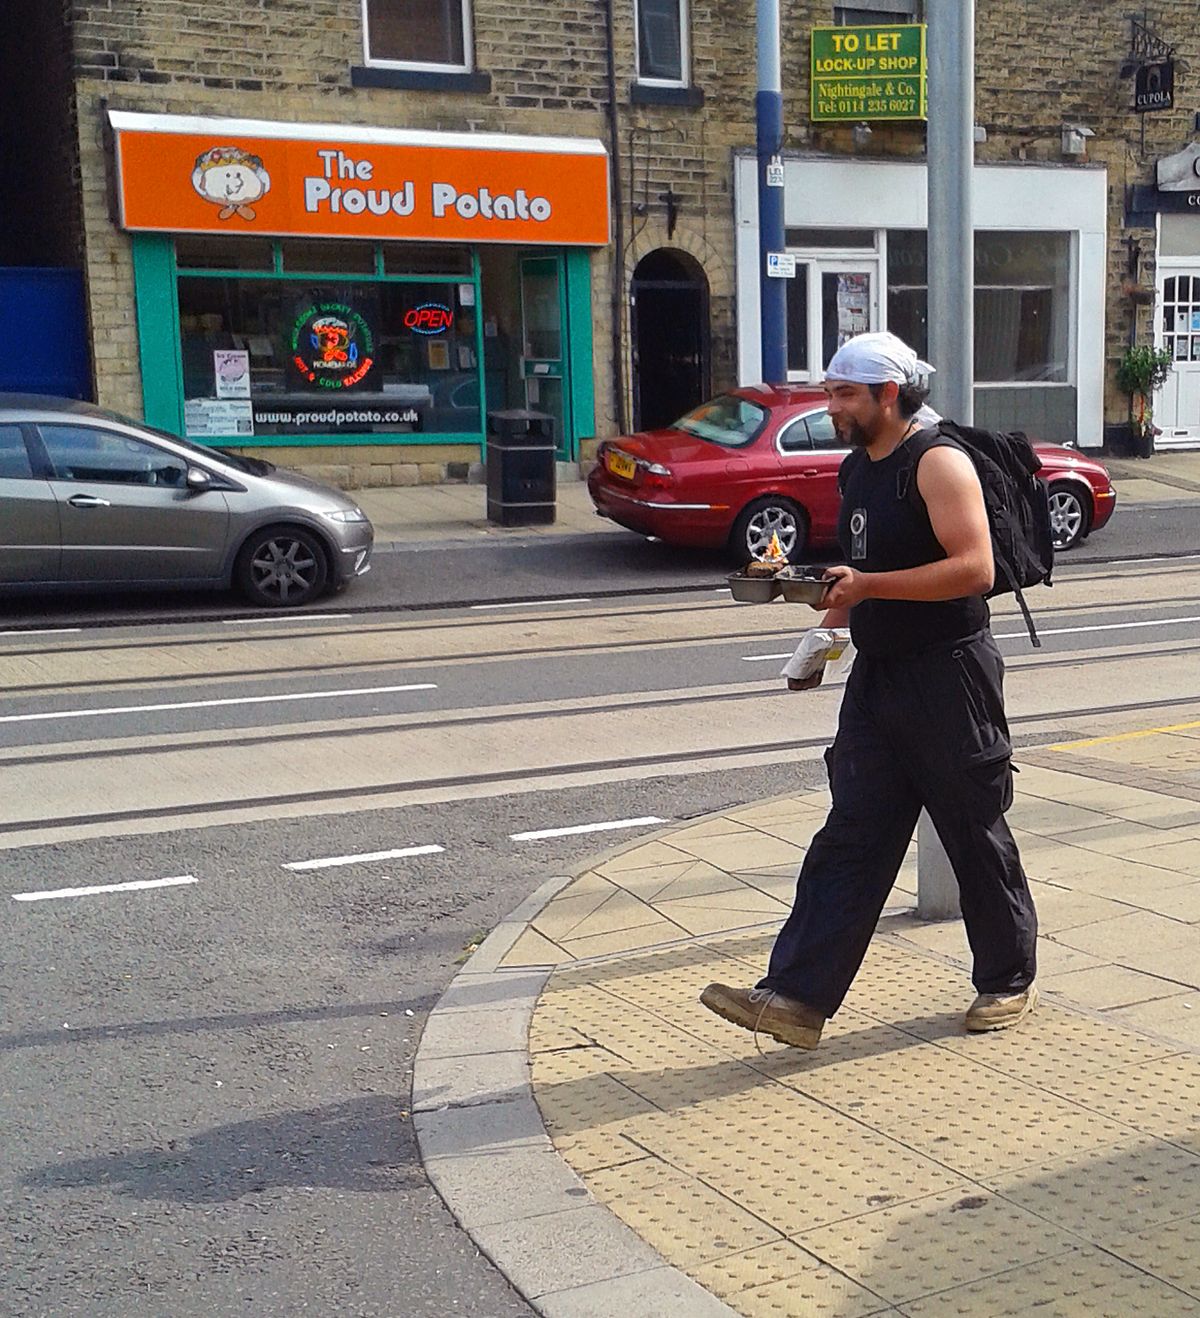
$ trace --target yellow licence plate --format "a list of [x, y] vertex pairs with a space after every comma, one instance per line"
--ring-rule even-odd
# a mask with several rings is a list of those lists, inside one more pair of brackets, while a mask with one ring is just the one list
[[606, 454], [606, 464], [609, 471], [613, 474], [629, 480], [634, 478], [636, 470], [636, 462], [625, 454], [609, 450]]

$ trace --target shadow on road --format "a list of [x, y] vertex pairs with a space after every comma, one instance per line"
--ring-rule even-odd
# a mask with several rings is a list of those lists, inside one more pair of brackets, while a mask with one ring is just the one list
[[32, 1190], [68, 1190], [104, 1188], [133, 1198], [194, 1204], [229, 1202], [275, 1190], [329, 1188], [347, 1192], [392, 1192], [409, 1186], [420, 1165], [399, 1097], [372, 1095], [322, 1107], [254, 1118], [166, 1141], [166, 1147], [146, 1147], [44, 1167], [24, 1177], [23, 1185]]

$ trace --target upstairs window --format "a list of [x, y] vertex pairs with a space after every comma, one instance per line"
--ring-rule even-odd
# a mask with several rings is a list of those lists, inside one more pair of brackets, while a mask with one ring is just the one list
[[920, 22], [920, 0], [873, 0], [869, 5], [834, 5], [834, 23], [843, 26], [881, 26]]
[[434, 70], [470, 70], [472, 62], [470, 31], [470, 0], [363, 0], [365, 52], [367, 64]]
[[638, 81], [644, 84], [666, 86], [687, 86], [689, 79], [687, 51], [688, 22], [687, 0], [636, 0], [638, 46], [637, 73]]

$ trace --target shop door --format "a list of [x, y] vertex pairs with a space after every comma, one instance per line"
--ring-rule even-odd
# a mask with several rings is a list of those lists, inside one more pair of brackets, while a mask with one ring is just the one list
[[708, 281], [700, 265], [685, 253], [662, 249], [645, 256], [635, 269], [631, 288], [635, 429], [650, 430], [668, 426], [702, 403], [709, 394], [708, 369], [710, 346]]
[[568, 407], [564, 379], [565, 362], [563, 284], [560, 258], [556, 257], [522, 257], [520, 264], [522, 335], [521, 367], [527, 408], [551, 415], [555, 422], [555, 432], [560, 457], [565, 459], [570, 447]]
[[854, 335], [879, 329], [878, 290], [878, 264], [868, 259], [798, 259], [795, 277], [787, 282], [789, 380], [817, 383], [823, 379], [825, 367], [839, 347]]
[[1159, 300], [1162, 311], [1160, 341], [1173, 358], [1173, 368], [1156, 401], [1154, 419], [1162, 434], [1156, 438], [1156, 448], [1200, 446], [1200, 267], [1184, 273], [1164, 273], [1161, 277]]

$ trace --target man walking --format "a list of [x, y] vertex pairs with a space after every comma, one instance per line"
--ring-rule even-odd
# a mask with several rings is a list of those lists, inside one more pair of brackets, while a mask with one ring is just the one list
[[851, 452], [843, 466], [839, 538], [847, 564], [830, 568], [824, 627], [849, 626], [858, 653], [846, 685], [835, 742], [826, 754], [833, 804], [800, 869], [794, 906], [774, 945], [767, 974], [753, 990], [709, 984], [700, 1001], [727, 1021], [797, 1047], [816, 1048], [825, 1021], [838, 1010], [859, 968], [924, 806], [956, 872], [978, 995], [966, 1014], [966, 1029], [982, 1032], [1017, 1025], [1035, 1006], [1036, 913], [1014, 839], [1003, 815], [1012, 801], [1011, 745], [1003, 703], [1003, 662], [990, 632], [985, 595], [993, 585], [994, 565], [985, 500], [972, 461], [954, 440], [929, 432], [909, 446], [922, 427], [927, 376], [933, 369], [893, 334], [858, 335], [837, 351], [825, 374], [830, 416]]

